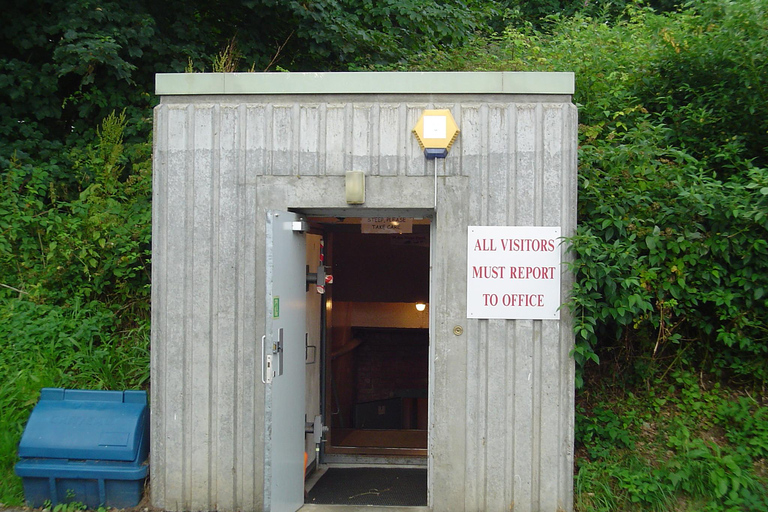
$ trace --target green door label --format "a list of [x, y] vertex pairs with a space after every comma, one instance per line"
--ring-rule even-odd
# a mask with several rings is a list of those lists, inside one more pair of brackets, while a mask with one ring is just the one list
[[273, 297], [273, 318], [279, 318], [279, 314], [280, 302], [279, 297]]

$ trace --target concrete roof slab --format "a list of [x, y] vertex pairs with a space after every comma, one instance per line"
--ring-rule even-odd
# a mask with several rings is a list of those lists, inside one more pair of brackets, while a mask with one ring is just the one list
[[575, 80], [573, 72], [344, 72], [334, 73], [202, 73], [156, 74], [156, 94], [160, 96], [172, 95], [285, 94], [533, 94], [573, 94]]

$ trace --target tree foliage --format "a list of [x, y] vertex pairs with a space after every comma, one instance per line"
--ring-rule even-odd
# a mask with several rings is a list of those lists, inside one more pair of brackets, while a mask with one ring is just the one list
[[[766, 1], [708, 2], [680, 13], [661, 14], [645, 9], [629, 9], [624, 20], [609, 25], [578, 17], [558, 23], [548, 36], [530, 35], [540, 47], [541, 67], [564, 66], [564, 58], [577, 63], [577, 102], [581, 103], [579, 226], [573, 245], [576, 259], [577, 284], [572, 303], [577, 313], [577, 362], [603, 359], [634, 370], [644, 379], [671, 364], [691, 363], [708, 370], [764, 381], [768, 376], [768, 267], [768, 172], [765, 167], [765, 101], [761, 105], [752, 91], [765, 86], [768, 63], [754, 60], [754, 51], [768, 46], [768, 31], [757, 29], [765, 24]], [[709, 82], [700, 82], [707, 73]]]
[[474, 31], [483, 27], [489, 10], [460, 1], [396, 0], [375, 1], [321, 0], [310, 2], [263, 0], [178, 1], [154, 2], [139, 0], [132, 2], [84, 0], [47, 0], [32, 2], [13, 0], [4, 4], [4, 18], [14, 22], [0, 25], [0, 162], [6, 163], [14, 153], [18, 159], [51, 155], [63, 146], [85, 142], [81, 138], [114, 109], [127, 109], [126, 136], [145, 138], [152, 126], [147, 111], [151, 104], [154, 73], [210, 70], [215, 56], [234, 39], [241, 57], [239, 71], [282, 68], [292, 70], [322, 70], [345, 69], [364, 64], [389, 64], [416, 50], [465, 43]]
[[659, 114], [660, 121], [670, 127], [670, 144], [684, 149], [713, 171], [724, 177], [743, 171], [745, 161], [764, 167], [768, 164], [768, 17], [765, 1], [746, 0], [738, 2], [706, 2], [695, 6], [688, 15], [676, 17], [680, 22], [659, 29], [662, 47], [653, 74], [644, 75], [640, 92], [648, 108]]
[[[642, 10], [632, 13], [627, 21], [614, 27], [596, 27], [592, 43], [582, 46], [575, 57], [582, 63], [581, 93], [589, 96], [582, 109], [580, 165], [580, 228], [572, 246], [577, 256], [577, 289], [573, 298], [580, 320], [576, 357], [596, 359], [599, 353], [634, 368], [641, 377], [672, 363], [690, 362], [709, 370], [764, 381], [768, 376], [768, 267], [768, 172], [765, 168], [765, 116], [751, 117], [750, 108], [759, 114], [765, 105], [757, 105], [751, 91], [767, 81], [768, 64], [752, 59], [755, 49], [768, 47], [768, 32], [749, 27], [764, 26], [767, 3], [763, 0], [738, 3], [709, 2], [682, 13], [665, 16]], [[718, 85], [693, 86], [708, 72]], [[553, 37], [560, 42], [576, 34], [566, 29]], [[594, 64], [598, 72], [585, 70]]]

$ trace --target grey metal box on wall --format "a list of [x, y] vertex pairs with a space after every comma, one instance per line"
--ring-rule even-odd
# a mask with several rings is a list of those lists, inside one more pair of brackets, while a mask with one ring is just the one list
[[[469, 320], [466, 315], [467, 226], [559, 226], [564, 237], [572, 236], [576, 227], [577, 112], [572, 100], [574, 78], [571, 73], [250, 73], [157, 75], [156, 91], [161, 100], [155, 111], [153, 222], [151, 493], [154, 506], [170, 510], [264, 510], [265, 444], [270, 434], [264, 420], [270, 401], [260, 377], [259, 340], [265, 331], [265, 212], [290, 209], [307, 213], [333, 211], [352, 216], [372, 216], [389, 211], [431, 215], [430, 382], [428, 441], [430, 506], [433, 510], [496, 511], [570, 511], [573, 506], [574, 365], [569, 354], [574, 342], [569, 312], [563, 307], [559, 320]], [[426, 160], [411, 131], [425, 109], [449, 109], [461, 132], [446, 159]], [[350, 206], [345, 201], [345, 172], [362, 170], [367, 178], [365, 204]], [[567, 271], [561, 279], [561, 296], [566, 299], [573, 281]]]

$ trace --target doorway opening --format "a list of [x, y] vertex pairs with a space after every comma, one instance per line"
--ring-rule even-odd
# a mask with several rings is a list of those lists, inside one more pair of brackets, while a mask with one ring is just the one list
[[309, 217], [310, 231], [323, 239], [323, 264], [334, 281], [326, 287], [320, 307], [322, 337], [320, 345], [320, 408], [327, 428], [317, 462], [321, 473], [329, 468], [368, 468], [357, 475], [370, 474], [372, 478], [391, 478], [396, 468], [404, 491], [409, 474], [423, 491], [417, 501], [426, 504], [427, 429], [429, 386], [429, 346], [430, 220], [426, 218], [383, 218], [372, 221], [361, 218]]

